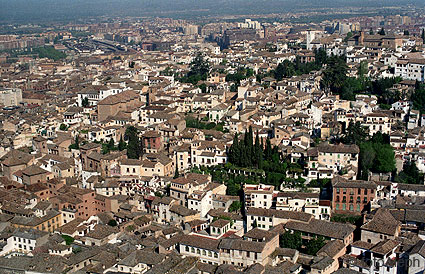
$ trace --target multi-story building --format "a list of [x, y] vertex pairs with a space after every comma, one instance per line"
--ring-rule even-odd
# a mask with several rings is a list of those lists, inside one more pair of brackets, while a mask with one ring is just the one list
[[20, 104], [22, 101], [22, 90], [18, 88], [8, 88], [4, 89], [0, 89], [0, 106], [8, 107], [12, 106], [16, 106]]
[[211, 176], [192, 173], [189, 173], [182, 177], [177, 178], [172, 180], [170, 186], [170, 197], [171, 197], [179, 201], [181, 205], [186, 205], [188, 197], [195, 191], [203, 190], [207, 185], [207, 184], [211, 182]]
[[425, 59], [400, 59], [396, 62], [395, 71], [395, 75], [404, 79], [421, 81], [423, 82], [425, 78]]
[[338, 145], [322, 144], [318, 146], [309, 149], [307, 153], [308, 157], [308, 171], [309, 177], [316, 179], [327, 178], [323, 174], [328, 174], [330, 170], [333, 173], [337, 173], [344, 170], [346, 174], [354, 178], [357, 173], [358, 169], [359, 146], [355, 145], [344, 145], [342, 144]]
[[90, 107], [91, 106], [96, 106], [98, 103], [100, 101], [111, 95], [115, 95], [120, 93], [128, 89], [129, 88], [117, 87], [108, 87], [104, 86], [106, 87], [102, 87], [98, 90], [93, 89], [87, 90], [82, 91], [77, 94], [77, 100], [78, 106], [82, 106], [84, 100], [87, 98]]
[[261, 185], [250, 185], [246, 184], [243, 189], [244, 193], [244, 198], [245, 206], [248, 207], [263, 208], [268, 209], [272, 207], [273, 198], [274, 186], [259, 184]]
[[127, 112], [140, 106], [140, 95], [131, 90], [127, 90], [120, 93], [113, 95], [111, 95], [102, 100], [98, 102], [98, 121], [104, 121], [109, 117], [113, 117], [119, 113], [120, 111]]
[[308, 223], [313, 217], [312, 215], [304, 212], [286, 211], [280, 210], [268, 209], [249, 207], [246, 211], [246, 215], [247, 225], [246, 223], [247, 231], [255, 227], [266, 230], [268, 230], [277, 225], [281, 224], [285, 224], [291, 220], [297, 220], [301, 222]]
[[49, 235], [48, 233], [42, 231], [32, 230], [18, 230], [12, 234], [7, 240], [6, 245], [3, 246], [0, 252], [0, 256], [10, 255], [14, 254], [20, 256], [30, 254], [35, 250], [35, 248], [47, 243]]
[[329, 220], [331, 213], [331, 208], [328, 204], [324, 203], [320, 203], [320, 193], [318, 192], [305, 193], [301, 192], [278, 192], [275, 198], [276, 199], [275, 206], [277, 210], [294, 211], [303, 212], [311, 214], [317, 219], [322, 219]]
[[377, 185], [373, 182], [356, 180], [358, 181], [351, 180], [349, 181], [337, 175], [332, 181], [332, 191], [333, 195], [332, 202], [332, 208], [334, 212], [350, 212], [359, 214], [365, 210], [370, 208], [370, 205], [374, 200], [376, 196]]
[[84, 189], [67, 186], [65, 186], [58, 190], [58, 195], [48, 200], [57, 208], [62, 209], [67, 209], [72, 210], [76, 212], [75, 216], [85, 220], [92, 216], [105, 211], [106, 209], [106, 202], [97, 199], [95, 191], [87, 189]]
[[191, 147], [191, 158], [192, 166], [212, 166], [220, 164], [225, 164], [227, 160], [226, 152], [226, 148], [224, 144], [220, 142], [214, 141], [201, 141], [197, 142], [192, 142]]
[[391, 116], [390, 118], [388, 114], [385, 113], [373, 112], [366, 115], [365, 115], [363, 123], [362, 121], [362, 126], [366, 128], [370, 136], [373, 136], [375, 133], [380, 132], [383, 134], [390, 134], [391, 130], [391, 123], [392, 125]]

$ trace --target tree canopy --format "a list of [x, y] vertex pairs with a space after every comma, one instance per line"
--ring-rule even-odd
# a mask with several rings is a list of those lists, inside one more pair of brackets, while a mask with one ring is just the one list
[[297, 250], [301, 249], [302, 245], [302, 241], [301, 234], [300, 232], [296, 232], [292, 233], [288, 231], [281, 235], [279, 241], [280, 247], [285, 248], [297, 249]]
[[411, 96], [411, 100], [413, 104], [413, 108], [420, 111], [422, 114], [425, 113], [425, 85], [418, 82], [416, 82], [415, 89]]
[[323, 72], [323, 77], [321, 81], [322, 87], [332, 92], [337, 94], [341, 93], [344, 84], [347, 78], [347, 72], [348, 68], [344, 58], [337, 56], [332, 56], [328, 58], [327, 65]]
[[139, 159], [142, 155], [142, 149], [141, 142], [138, 135], [138, 130], [134, 126], [130, 126], [126, 129], [125, 136], [128, 141], [127, 150], [127, 157], [130, 159]]
[[182, 78], [182, 81], [194, 84], [194, 85], [198, 83], [199, 81], [207, 79], [210, 71], [210, 66], [208, 62], [206, 61], [201, 53], [198, 53], [191, 63], [190, 66], [190, 70], [185, 77]]
[[416, 165], [417, 164], [413, 161], [406, 161], [403, 166], [403, 170], [397, 175], [395, 180], [400, 183], [415, 184], [424, 184], [424, 174], [420, 172]]

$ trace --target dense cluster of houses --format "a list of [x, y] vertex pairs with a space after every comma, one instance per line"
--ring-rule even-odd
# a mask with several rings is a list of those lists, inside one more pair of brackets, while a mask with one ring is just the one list
[[[170, 32], [178, 21], [162, 22], [158, 32], [146, 28], [146, 32], [177, 43], [164, 50], [153, 51], [150, 43], [138, 51], [74, 50], [72, 58], [61, 61], [24, 57], [19, 62], [31, 62], [29, 71], [17, 64], [0, 73], [3, 108], [0, 112], [0, 272], [11, 273], [287, 273], [295, 274], [366, 273], [392, 274], [401, 273], [424, 273], [425, 267], [425, 185], [391, 182], [391, 174], [368, 173], [367, 180], [359, 180], [360, 146], [331, 143], [336, 138], [342, 137], [350, 124], [359, 123], [370, 137], [379, 132], [388, 134], [394, 151], [397, 172], [401, 171], [405, 162], [413, 161], [421, 172], [425, 172], [425, 118], [407, 99], [414, 89], [417, 81], [424, 81], [425, 58], [421, 39], [404, 34], [371, 35], [361, 31], [351, 37], [309, 29], [293, 33], [281, 26], [272, 40], [256, 21], [248, 21], [227, 34], [231, 42], [227, 49], [201, 39], [194, 26], [185, 26], [183, 33]], [[304, 181], [304, 188], [242, 182], [238, 195], [229, 195], [228, 186], [214, 180], [205, 167], [227, 167], [229, 149], [237, 133], [240, 139], [249, 126], [262, 141], [268, 140], [289, 163], [303, 163], [302, 172], [287, 175]], [[315, 51], [323, 48], [327, 55], [345, 56], [350, 76], [356, 76], [360, 66], [366, 64], [366, 77], [400, 77], [404, 79], [390, 88], [406, 95], [387, 109], [381, 108], [375, 95], [356, 95], [354, 101], [348, 101], [321, 89], [322, 70], [278, 80], [272, 77], [255, 77], [272, 72], [282, 61], [307, 63], [315, 61]], [[209, 76], [195, 84], [182, 81], [198, 53], [210, 66]], [[127, 132], [130, 127], [136, 130], [140, 158], [129, 157], [130, 143]], [[225, 76], [237, 73], [242, 68], [253, 72], [236, 85]], [[288, 235], [302, 239], [299, 248], [284, 246], [282, 239]], [[327, 187], [313, 187], [310, 182], [329, 181]], [[321, 245], [311, 254], [310, 243], [320, 240]], [[228, 172], [249, 173], [249, 169], [228, 169]], [[355, 222], [341, 220], [344, 216], [354, 218]], [[270, 40], [277, 50], [266, 48]], [[97, 35], [110, 36], [100, 31]]]

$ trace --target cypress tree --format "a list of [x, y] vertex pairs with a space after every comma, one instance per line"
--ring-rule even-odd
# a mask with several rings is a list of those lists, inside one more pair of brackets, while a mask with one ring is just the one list
[[114, 149], [114, 142], [113, 138], [111, 138], [108, 143], [107, 146], [108, 151], [110, 151]]
[[120, 140], [118, 146], [119, 151], [123, 151], [126, 147], [126, 144], [124, 140], [123, 139], [122, 135], [121, 134]]
[[142, 155], [140, 139], [139, 139], [137, 130], [138, 129], [133, 126], [129, 126], [126, 131], [126, 135], [128, 139], [127, 153], [127, 157], [131, 159], [140, 159], [141, 155]]
[[255, 159], [257, 168], [260, 169], [262, 168], [263, 154], [263, 150], [260, 143], [258, 132], [257, 132], [255, 140]]
[[75, 149], [79, 149], [79, 135], [76, 135], [75, 140]]
[[255, 165], [255, 151], [253, 141], [253, 135], [252, 126], [249, 127], [248, 136], [248, 142], [247, 147], [248, 145], [248, 151], [247, 151], [249, 159], [249, 163], [251, 167]]
[[266, 160], [271, 160], [272, 156], [272, 148], [271, 143], [269, 138], [268, 137], [266, 141], [265, 156]]
[[179, 173], [177, 165], [176, 166], [175, 173], [173, 178], [175, 179], [179, 177]]
[[238, 136], [236, 133], [233, 140], [233, 144], [231, 145], [230, 152], [230, 157], [229, 161], [233, 164], [238, 165], [239, 157], [240, 157]]

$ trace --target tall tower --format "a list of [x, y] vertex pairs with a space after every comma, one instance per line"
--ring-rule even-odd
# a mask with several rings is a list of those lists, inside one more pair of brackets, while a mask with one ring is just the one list
[[310, 44], [315, 38], [315, 36], [316, 32], [312, 30], [307, 30], [306, 37], [306, 43], [307, 49], [310, 49]]

